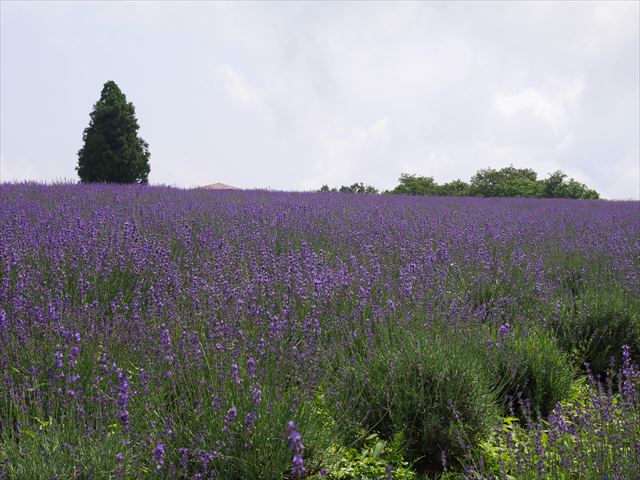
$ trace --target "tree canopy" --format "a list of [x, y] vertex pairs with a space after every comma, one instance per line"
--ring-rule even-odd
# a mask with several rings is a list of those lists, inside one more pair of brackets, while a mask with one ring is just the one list
[[135, 109], [132, 103], [128, 102], [125, 95], [114, 81], [107, 81], [103, 87], [100, 98], [94, 106], [90, 116], [90, 122], [83, 134], [83, 146], [78, 153], [78, 163], [76, 170], [83, 183], [97, 182], [120, 183], [147, 183], [150, 170], [149, 160], [150, 154], [147, 142], [138, 136], [139, 125], [135, 115]]
[[540, 185], [537, 180], [537, 176], [536, 172], [530, 169], [518, 169], [511, 166], [498, 170], [488, 168], [479, 170], [471, 179], [470, 189], [474, 195], [485, 197], [535, 197], [539, 196], [539, 189]]
[[433, 177], [416, 176], [412, 174], [402, 174], [399, 180], [400, 184], [391, 193], [417, 195], [438, 195], [438, 186]]
[[[433, 177], [402, 173], [399, 179], [399, 185], [384, 193], [414, 195], [502, 197], [555, 198], [588, 199], [598, 199], [599, 195], [596, 191], [577, 181], [568, 177], [565, 173], [559, 170], [552, 173], [544, 180], [538, 179], [537, 173], [531, 169], [521, 169], [510, 166], [498, 170], [490, 168], [481, 169], [472, 177], [469, 183], [463, 181], [459, 179], [443, 184], [438, 184]], [[320, 192], [339, 192], [375, 194], [379, 191], [372, 186], [360, 182], [338, 188], [330, 188], [327, 184], [321, 187]]]
[[498, 170], [490, 168], [481, 169], [472, 177], [469, 183], [460, 180], [456, 180], [440, 185], [435, 182], [434, 178], [403, 173], [399, 179], [399, 185], [387, 193], [398, 194], [421, 195], [456, 196], [505, 197], [554, 198], [595, 199], [600, 197], [596, 191], [573, 179], [567, 179], [567, 175], [561, 171], [553, 172], [547, 179], [539, 180], [536, 172], [531, 169], [520, 169], [510, 166]]
[[355, 183], [349, 186], [342, 185], [339, 189], [335, 188], [331, 188], [327, 185], [322, 186], [319, 191], [322, 192], [331, 192], [352, 193], [371, 194], [375, 194], [379, 193], [377, 189], [370, 185], [365, 185], [361, 182], [359, 183]]

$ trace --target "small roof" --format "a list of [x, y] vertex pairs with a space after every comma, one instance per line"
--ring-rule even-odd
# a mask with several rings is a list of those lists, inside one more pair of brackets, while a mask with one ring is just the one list
[[200, 187], [201, 188], [205, 189], [220, 190], [239, 190], [239, 188], [228, 185], [221, 183], [213, 183], [208, 185]]

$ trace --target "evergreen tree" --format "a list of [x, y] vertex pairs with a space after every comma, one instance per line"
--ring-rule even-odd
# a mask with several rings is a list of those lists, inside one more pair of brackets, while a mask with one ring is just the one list
[[137, 135], [139, 128], [133, 104], [127, 102], [126, 97], [114, 81], [108, 81], [104, 85], [99, 99], [90, 115], [90, 122], [83, 134], [83, 146], [78, 153], [78, 165], [76, 169], [82, 183], [97, 182], [122, 183], [147, 183], [150, 170], [149, 160], [150, 154], [147, 143]]

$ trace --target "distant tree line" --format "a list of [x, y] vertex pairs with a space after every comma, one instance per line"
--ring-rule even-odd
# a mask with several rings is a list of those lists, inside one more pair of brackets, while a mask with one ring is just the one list
[[[545, 179], [538, 179], [536, 172], [531, 169], [520, 169], [510, 166], [498, 170], [490, 168], [481, 169], [472, 177], [469, 183], [458, 179], [444, 184], [437, 184], [434, 178], [403, 173], [399, 179], [399, 185], [392, 190], [383, 192], [393, 194], [447, 196], [509, 197], [550, 198], [599, 199], [599, 195], [596, 191], [571, 178], [559, 170], [552, 173]], [[344, 186], [339, 189], [323, 186], [320, 191], [336, 191], [354, 193], [379, 193], [373, 186], [366, 186], [362, 183], [356, 183], [348, 187]]]
[[365, 185], [361, 182], [359, 183], [355, 183], [350, 186], [342, 186], [338, 189], [339, 188], [331, 188], [327, 185], [322, 186], [319, 191], [322, 192], [334, 192], [351, 193], [372, 194], [376, 194], [380, 192], [374, 187], [370, 185]]

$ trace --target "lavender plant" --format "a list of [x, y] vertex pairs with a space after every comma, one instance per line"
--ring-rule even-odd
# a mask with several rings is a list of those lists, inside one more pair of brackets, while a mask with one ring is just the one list
[[560, 349], [552, 337], [540, 328], [515, 330], [510, 324], [503, 324], [498, 331], [498, 335], [486, 342], [488, 364], [498, 388], [498, 396], [507, 410], [524, 418], [524, 413], [546, 417], [553, 409], [557, 403], [567, 398], [570, 392], [576, 376], [576, 368], [570, 363], [568, 354]]
[[[631, 300], [640, 289], [640, 220], [637, 202], [455, 198], [187, 190], [148, 186], [1, 184], [0, 195], [0, 478], [291, 478], [296, 476], [287, 423], [292, 420], [305, 445], [300, 455], [307, 477], [318, 476], [346, 435], [346, 425], [357, 425], [362, 419], [329, 401], [317, 402], [322, 395], [336, 399], [345, 393], [349, 361], [363, 369], [356, 374], [363, 391], [379, 397], [378, 384], [391, 398], [407, 396], [408, 374], [397, 365], [426, 369], [421, 362], [435, 358], [452, 379], [458, 376], [480, 386], [484, 373], [471, 346], [492, 340], [501, 325], [513, 325], [515, 330], [547, 328], [564, 349], [574, 354], [573, 328], [560, 329], [601, 308], [591, 297]], [[408, 459], [427, 451], [437, 465], [455, 465], [457, 447], [442, 455], [429, 439], [419, 448], [408, 442], [402, 455]], [[591, 314], [588, 338], [600, 339], [608, 328], [610, 316]], [[418, 398], [386, 406], [397, 427]], [[431, 419], [446, 423], [448, 401], [459, 397], [448, 394], [439, 399]], [[479, 425], [489, 425], [498, 405], [489, 402]], [[619, 337], [635, 352], [635, 337]], [[385, 382], [385, 372], [394, 372], [396, 383]], [[363, 373], [377, 368], [380, 373], [369, 378]], [[619, 417], [625, 429], [632, 421]], [[485, 427], [475, 437], [480, 445]], [[606, 344], [619, 349], [618, 340]]]
[[[604, 385], [592, 376], [579, 387], [572, 400], [558, 404], [546, 420], [521, 424], [514, 418], [508, 418], [502, 430], [497, 431], [491, 441], [486, 441], [482, 446], [483, 455], [471, 463], [460, 477], [470, 479], [523, 479], [608, 478], [631, 479], [640, 478], [640, 417], [640, 370], [632, 361], [629, 347], [625, 345], [623, 349], [623, 363], [613, 378], [609, 378], [608, 385]], [[613, 389], [613, 382], [617, 383], [617, 394]]]

